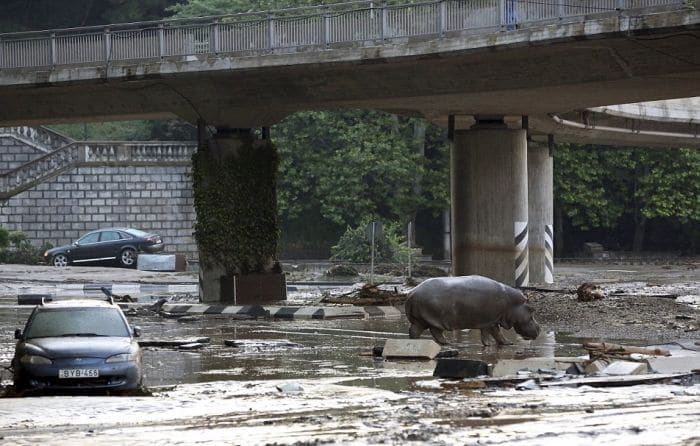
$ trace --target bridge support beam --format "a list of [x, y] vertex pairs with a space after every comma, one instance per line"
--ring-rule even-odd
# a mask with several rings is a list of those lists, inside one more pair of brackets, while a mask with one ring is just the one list
[[553, 283], [553, 169], [553, 157], [548, 143], [539, 143], [530, 141], [528, 144], [527, 169], [528, 178], [529, 250], [530, 281], [536, 283]]
[[495, 120], [480, 120], [468, 130], [455, 131], [451, 157], [452, 262], [454, 275], [480, 274], [514, 286], [524, 286], [528, 284], [528, 202], [526, 130], [521, 129], [508, 129], [501, 119]]
[[[277, 224], [276, 191], [277, 154], [269, 139], [259, 139], [248, 129], [219, 129], [212, 139], [200, 136], [200, 148], [193, 158], [193, 173], [194, 201], [197, 218], [195, 233], [200, 259], [200, 300], [204, 302], [217, 302], [234, 304], [255, 304], [286, 299], [286, 282], [276, 257], [279, 233]], [[200, 125], [200, 133], [205, 130]]]

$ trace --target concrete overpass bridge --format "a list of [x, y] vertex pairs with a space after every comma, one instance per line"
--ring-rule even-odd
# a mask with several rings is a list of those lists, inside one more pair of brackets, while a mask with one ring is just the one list
[[[0, 126], [178, 116], [222, 130], [270, 126], [291, 112], [303, 110], [366, 108], [425, 118], [450, 128], [454, 141], [452, 156], [453, 273], [481, 273], [518, 286], [528, 283], [528, 271], [534, 281], [551, 281], [552, 213], [552, 164], [547, 145], [535, 143], [556, 138], [566, 141], [666, 145], [670, 142], [698, 146], [697, 108], [666, 114], [674, 119], [648, 120], [653, 105], [610, 106], [700, 96], [700, 15], [692, 2], [681, 0], [445, 0], [406, 5], [359, 2], [263, 13], [0, 35]], [[220, 131], [217, 144], [225, 150], [236, 146], [237, 132]], [[698, 106], [695, 98], [686, 103], [657, 104], [657, 109], [676, 110]]]

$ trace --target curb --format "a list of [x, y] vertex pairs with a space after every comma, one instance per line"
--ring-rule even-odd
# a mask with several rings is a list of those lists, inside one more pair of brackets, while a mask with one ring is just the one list
[[268, 317], [277, 319], [302, 320], [319, 319], [323, 320], [340, 319], [385, 319], [400, 318], [402, 314], [399, 308], [387, 306], [351, 307], [265, 307], [256, 305], [248, 306], [237, 306], [194, 304], [190, 305], [174, 304], [163, 304], [162, 310], [171, 314], [234, 315], [245, 315], [255, 317]]

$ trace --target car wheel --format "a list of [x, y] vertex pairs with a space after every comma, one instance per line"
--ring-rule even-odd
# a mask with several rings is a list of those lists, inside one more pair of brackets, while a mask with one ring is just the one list
[[66, 267], [69, 263], [68, 257], [64, 254], [56, 254], [56, 255], [52, 257], [51, 262], [52, 265], [58, 267]]
[[121, 251], [119, 258], [119, 262], [121, 266], [126, 267], [134, 267], [136, 260], [136, 251], [131, 248], [127, 248]]

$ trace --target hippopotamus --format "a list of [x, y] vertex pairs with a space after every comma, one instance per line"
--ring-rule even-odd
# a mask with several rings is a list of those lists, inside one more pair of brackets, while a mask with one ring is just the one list
[[481, 329], [481, 343], [488, 346], [488, 336], [493, 337], [499, 345], [508, 344], [501, 332], [500, 327], [508, 329], [512, 328], [525, 339], [535, 339], [539, 334], [540, 328], [534, 317], [534, 311], [527, 303], [527, 299], [521, 291], [489, 278], [475, 275], [469, 276], [430, 278], [409, 291], [405, 306], [406, 314], [410, 323], [409, 336], [412, 340], [418, 338], [428, 328], [435, 341], [442, 345], [447, 343], [443, 334], [443, 330], [474, 329]]

